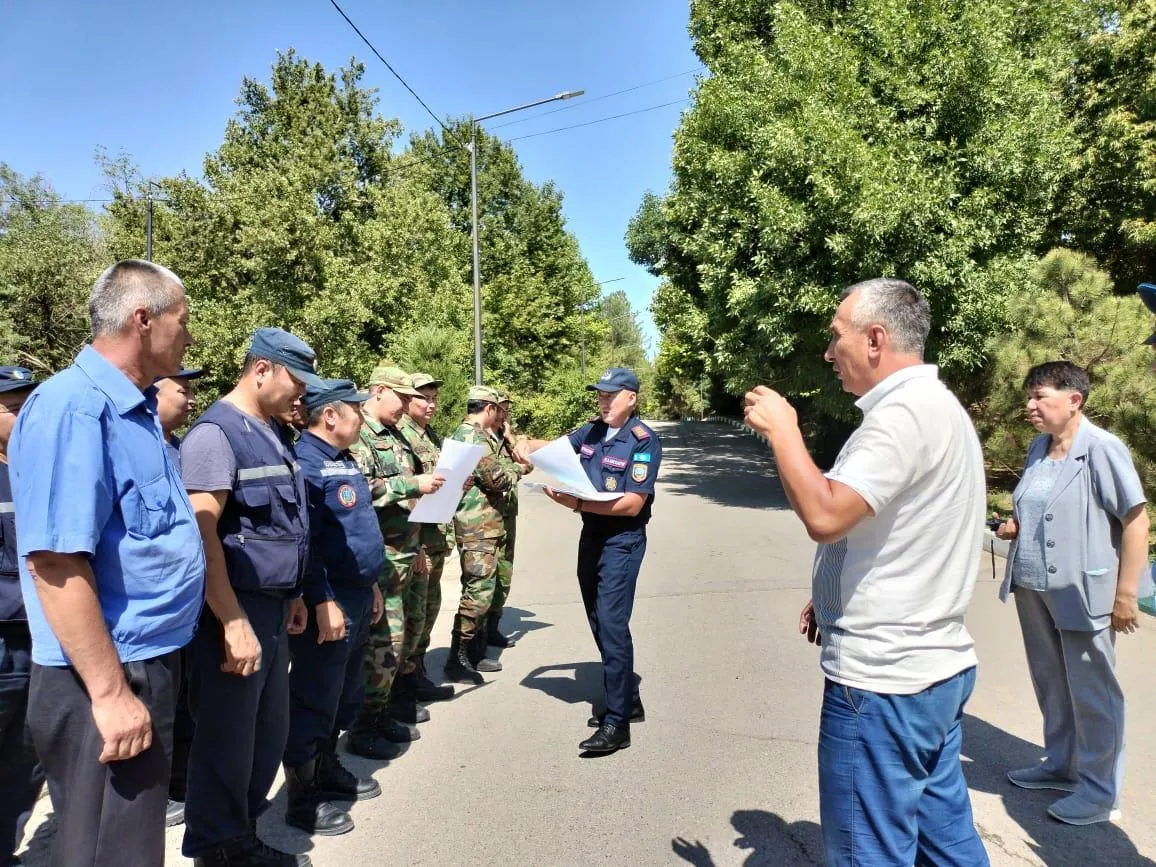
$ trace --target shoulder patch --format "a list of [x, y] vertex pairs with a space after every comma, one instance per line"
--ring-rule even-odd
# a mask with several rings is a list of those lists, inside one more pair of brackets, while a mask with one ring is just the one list
[[650, 438], [651, 434], [642, 424], [637, 424], [630, 430], [637, 440], [646, 440]]
[[646, 481], [649, 475], [649, 465], [645, 463], [633, 463], [631, 470], [631, 477], [633, 481], [640, 484]]
[[348, 484], [343, 484], [338, 490], [337, 495], [338, 501], [346, 508], [353, 508], [357, 502], [357, 494], [355, 488]]
[[648, 452], [633, 453], [632, 460], [636, 462], [641, 462], [650, 463], [652, 460], [652, 455]]

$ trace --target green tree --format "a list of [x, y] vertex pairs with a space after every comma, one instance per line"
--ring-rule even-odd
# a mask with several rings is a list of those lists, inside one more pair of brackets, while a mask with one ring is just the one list
[[1022, 385], [1029, 367], [1046, 361], [1067, 359], [1089, 370], [1092, 386], [1086, 412], [1093, 421], [1121, 437], [1130, 446], [1147, 490], [1156, 484], [1156, 380], [1151, 371], [1151, 349], [1143, 344], [1152, 331], [1152, 316], [1134, 294], [1115, 296], [1111, 279], [1089, 256], [1061, 248], [1051, 251], [1034, 267], [1030, 289], [1012, 298], [1008, 308], [1010, 330], [991, 339], [987, 398], [973, 411], [992, 473], [993, 487], [1010, 489], [1018, 476], [1030, 442], [1037, 432], [1025, 421], [1025, 395]]
[[45, 376], [69, 364], [90, 335], [86, 304], [91, 286], [105, 265], [94, 216], [83, 205], [62, 203], [53, 188], [39, 176], [24, 178], [0, 162], [0, 356], [5, 364], [22, 364]]
[[439, 389], [438, 408], [432, 423], [434, 429], [444, 437], [455, 431], [465, 416], [466, 396], [471, 380], [466, 374], [472, 364], [472, 333], [436, 326], [426, 326], [407, 331], [398, 344], [396, 360], [406, 371], [427, 373], [443, 382]]
[[1115, 4], [1111, 20], [1082, 43], [1074, 74], [1075, 84], [1067, 93], [1081, 144], [1059, 222], [1061, 231], [1075, 245], [1093, 254], [1113, 275], [1121, 288], [1129, 292], [1141, 281], [1156, 280], [1156, 0], [1123, 0]]
[[955, 385], [966, 386], [983, 359], [987, 339], [1004, 324], [1005, 300], [1030, 286], [1032, 264], [1045, 248], [1049, 223], [1064, 170], [1073, 157], [1077, 143], [1056, 94], [1072, 63], [1075, 40], [1091, 15], [1079, 0], [1025, 6], [1005, 0], [806, 0], [752, 3], [747, 0], [694, 0], [690, 28], [697, 53], [710, 70], [675, 136], [672, 190], [660, 201], [648, 196], [627, 235], [633, 257], [665, 277], [652, 309], [665, 338], [659, 357], [666, 375], [694, 382], [704, 369], [732, 399], [760, 380], [799, 400], [805, 418], [818, 419], [822, 431], [853, 415], [850, 401], [835, 386], [822, 355], [839, 288], [858, 279], [889, 274], [909, 279], [930, 298], [935, 325], [929, 350]]

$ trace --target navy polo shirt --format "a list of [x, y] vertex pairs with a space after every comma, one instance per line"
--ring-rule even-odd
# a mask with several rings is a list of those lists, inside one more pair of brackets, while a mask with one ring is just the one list
[[638, 515], [633, 517], [597, 515], [583, 512], [584, 524], [595, 529], [615, 532], [644, 527], [650, 519], [655, 490], [655, 481], [659, 471], [662, 454], [661, 442], [657, 434], [636, 417], [631, 417], [613, 438], [607, 441], [608, 425], [600, 420], [589, 423], [568, 435], [570, 443], [579, 455], [581, 463], [594, 487], [601, 491], [642, 494], [647, 500]]
[[306, 484], [310, 532], [310, 548], [303, 588], [303, 598], [307, 605], [314, 606], [334, 597], [334, 587], [369, 588], [382, 576], [386, 566], [384, 542], [366, 478], [348, 451], [340, 451], [309, 431], [305, 431], [295, 445], [294, 450]]
[[25, 559], [32, 552], [85, 555], [90, 560], [98, 597], [109, 632], [122, 663], [155, 658], [187, 645], [198, 621], [204, 597], [204, 558], [200, 532], [181, 479], [167, 456], [155, 404], [155, 387], [143, 392], [123, 373], [89, 345], [80, 352], [73, 365], [38, 387], [26, 401], [16, 421], [9, 448], [21, 582], [33, 642], [32, 661], [48, 667], [70, 664], [42, 611]]

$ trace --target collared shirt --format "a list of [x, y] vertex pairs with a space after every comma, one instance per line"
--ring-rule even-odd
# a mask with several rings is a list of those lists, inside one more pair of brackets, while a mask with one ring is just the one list
[[192, 636], [204, 599], [204, 555], [193, 511], [177, 472], [168, 459], [156, 410], [154, 389], [143, 392], [92, 347], [84, 347], [74, 364], [34, 390], [19, 414], [10, 444], [13, 491], [18, 521], [18, 548], [22, 588], [33, 640], [33, 661], [50, 667], [70, 664], [45, 617], [24, 557], [37, 551], [86, 555], [90, 560], [99, 601], [113, 642], [122, 662], [151, 659], [186, 645]]
[[981, 447], [971, 421], [955, 396], [940, 382], [934, 365], [915, 365], [893, 373], [856, 401], [865, 417], [844, 446], [826, 477], [854, 489], [873, 510], [838, 542], [818, 545], [812, 580], [813, 603], [823, 638], [820, 665], [828, 678], [844, 686], [885, 694], [913, 694], [977, 664], [973, 641], [963, 621], [978, 570], [985, 506], [985, 479]]
[[310, 536], [310, 549], [302, 595], [307, 605], [314, 606], [334, 597], [333, 587], [370, 587], [382, 576], [386, 565], [384, 542], [373, 505], [369, 485], [358, 464], [348, 451], [340, 451], [307, 429], [295, 445], [295, 453], [304, 475], [308, 501]]
[[[606, 516], [583, 512], [584, 525], [600, 531], [615, 532], [640, 528], [647, 524], [651, 516], [656, 480], [662, 460], [662, 444], [657, 434], [636, 417], [631, 417], [621, 428], [611, 429], [601, 420], [591, 422], [569, 434], [568, 438], [595, 489], [609, 492], [638, 493], [646, 500], [637, 516]], [[608, 430], [616, 430], [613, 436], [608, 436]]]

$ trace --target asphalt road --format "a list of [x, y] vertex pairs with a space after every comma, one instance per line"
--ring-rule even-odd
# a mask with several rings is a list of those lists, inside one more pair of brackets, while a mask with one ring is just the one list
[[[458, 865], [810, 865], [821, 858], [815, 752], [821, 681], [815, 652], [795, 631], [798, 613], [807, 598], [813, 545], [785, 504], [765, 447], [751, 437], [721, 424], [658, 424], [666, 453], [632, 623], [647, 721], [632, 728], [632, 748], [604, 758], [580, 759], [577, 747], [601, 685], [597, 653], [587, 627], [574, 576], [579, 518], [536, 493], [523, 495], [513, 592], [503, 627], [519, 639], [488, 683], [431, 707], [432, 719], [406, 754], [386, 766], [349, 757], [348, 766], [379, 779], [385, 795], [352, 807], [357, 828], [341, 838], [311, 838], [285, 828], [279, 780], [274, 804], [259, 825], [266, 840], [309, 854], [318, 867], [389, 864]], [[1014, 611], [998, 602], [990, 559], [983, 560], [969, 619], [981, 655], [977, 690], [967, 710], [964, 761], [977, 821], [994, 865], [1151, 865], [1156, 854], [1156, 833], [1146, 814], [1156, 789], [1148, 770], [1156, 757], [1151, 661], [1156, 659], [1156, 620], [1146, 617], [1141, 633], [1119, 640], [1119, 665], [1128, 703], [1128, 776], [1121, 823], [1076, 829], [1048, 819], [1049, 793], [1014, 790], [1002, 775], [1037, 759], [1041, 730]], [[457, 570], [446, 575], [446, 604], [436, 630], [430, 673], [440, 673], [456, 598]], [[43, 865], [51, 827], [45, 798], [32, 827], [40, 826], [26, 864]], [[168, 831], [170, 864], [189, 864], [179, 856], [180, 828]]]

